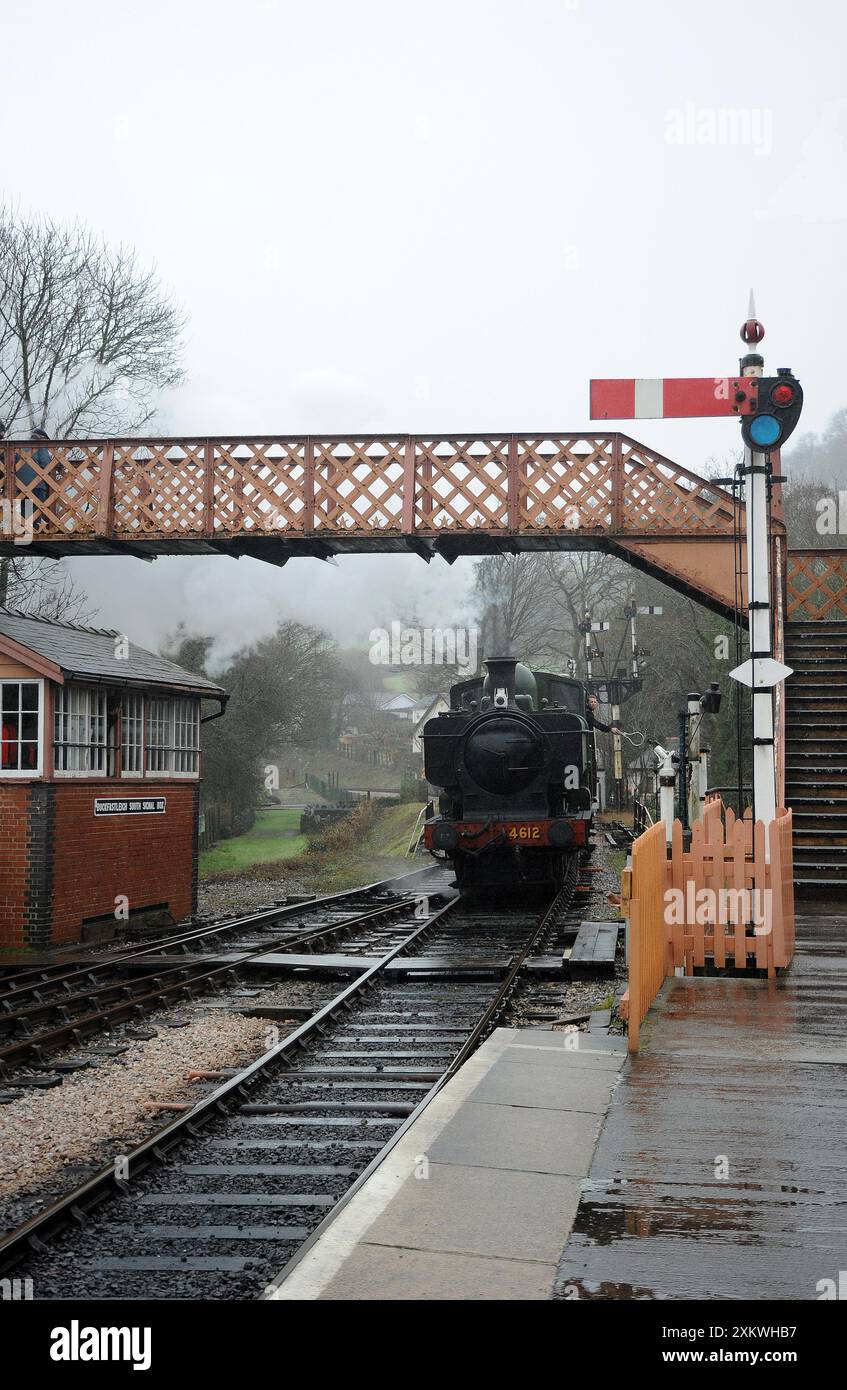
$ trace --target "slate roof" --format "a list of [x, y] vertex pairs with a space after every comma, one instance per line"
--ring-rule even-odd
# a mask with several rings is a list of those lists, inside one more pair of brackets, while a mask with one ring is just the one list
[[223, 689], [206, 678], [189, 672], [163, 657], [130, 643], [128, 658], [115, 656], [115, 639], [121, 635], [113, 630], [89, 628], [31, 616], [11, 609], [0, 608], [0, 635], [7, 637], [58, 666], [67, 678], [94, 679], [122, 685], [164, 686], [214, 698], [225, 695]]

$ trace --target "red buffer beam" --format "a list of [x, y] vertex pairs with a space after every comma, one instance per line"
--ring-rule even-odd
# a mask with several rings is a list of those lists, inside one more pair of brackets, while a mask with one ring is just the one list
[[754, 377], [716, 377], [712, 378], [593, 379], [590, 384], [590, 417], [594, 419], [681, 418], [747, 415], [756, 412], [758, 399], [758, 379]]

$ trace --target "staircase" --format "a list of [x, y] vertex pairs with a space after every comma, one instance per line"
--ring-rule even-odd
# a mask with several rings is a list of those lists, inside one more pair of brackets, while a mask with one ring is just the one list
[[847, 893], [847, 622], [799, 621], [785, 624], [785, 661], [795, 672], [786, 682], [785, 800], [793, 811], [795, 884], [800, 895]]

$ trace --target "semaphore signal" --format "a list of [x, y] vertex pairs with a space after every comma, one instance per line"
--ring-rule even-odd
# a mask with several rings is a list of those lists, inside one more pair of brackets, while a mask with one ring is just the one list
[[[673, 418], [735, 416], [740, 419], [745, 460], [739, 470], [745, 489], [747, 575], [750, 660], [729, 674], [751, 688], [753, 705], [753, 816], [769, 824], [776, 816], [776, 778], [773, 709], [773, 688], [791, 674], [791, 669], [773, 659], [771, 631], [771, 558], [769, 516], [769, 487], [774, 474], [770, 455], [778, 450], [797, 426], [803, 403], [802, 386], [789, 368], [779, 369], [775, 377], [764, 377], [764, 360], [758, 351], [749, 351], [740, 359], [738, 376], [705, 378], [599, 379], [590, 381], [590, 415], [594, 419]], [[739, 333], [747, 349], [757, 348], [766, 331], [756, 316], [752, 290], [748, 315]]]

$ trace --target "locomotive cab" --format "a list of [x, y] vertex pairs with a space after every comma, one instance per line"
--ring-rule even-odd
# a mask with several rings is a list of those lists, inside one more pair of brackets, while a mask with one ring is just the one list
[[450, 856], [460, 888], [561, 884], [574, 856], [587, 846], [592, 812], [594, 772], [593, 736], [589, 730], [585, 687], [573, 678], [534, 670], [513, 658], [492, 658], [485, 661], [486, 674], [451, 687], [450, 710], [427, 722], [423, 734], [426, 779], [439, 790], [439, 814], [425, 826], [425, 842], [430, 849]]

